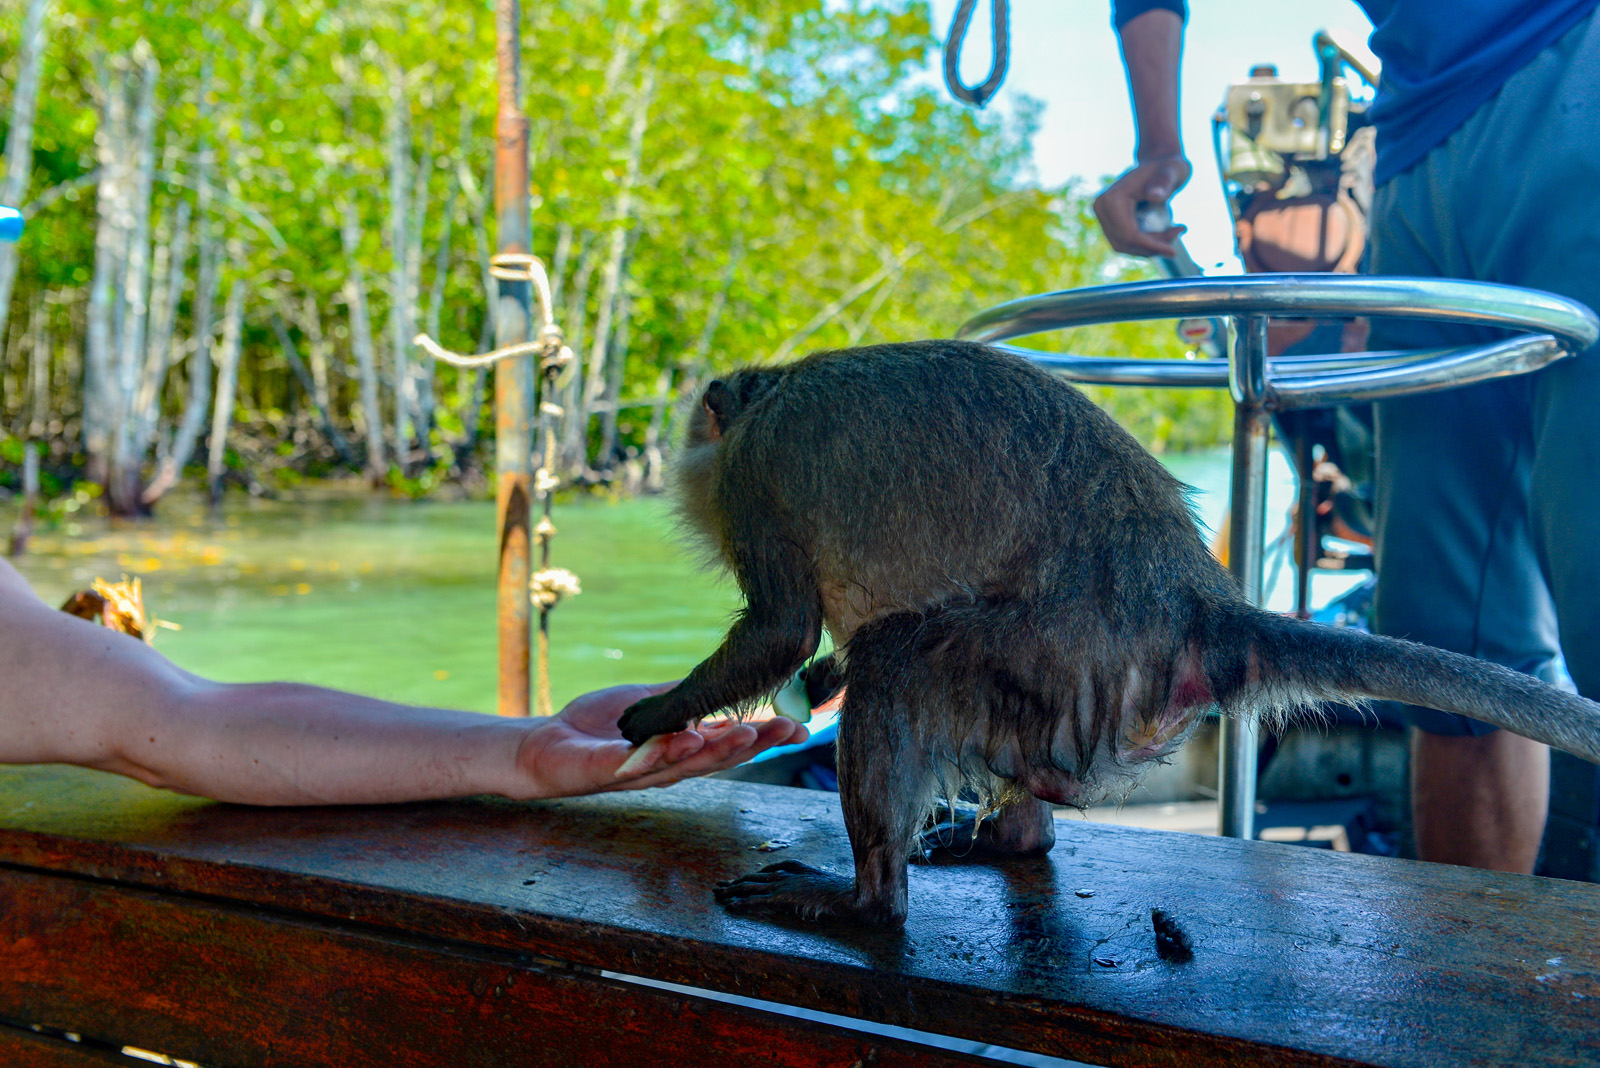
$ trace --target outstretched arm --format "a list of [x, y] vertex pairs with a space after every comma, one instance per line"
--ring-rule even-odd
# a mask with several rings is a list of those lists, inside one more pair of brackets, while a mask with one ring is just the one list
[[633, 750], [616, 729], [616, 719], [629, 704], [670, 687], [619, 686], [579, 698], [550, 719], [516, 720], [451, 710], [405, 706], [338, 691], [291, 683], [221, 684], [185, 672], [140, 641], [53, 610], [33, 594], [16, 570], [0, 561], [0, 763], [67, 763], [113, 771], [162, 788], [228, 801], [269, 805], [395, 802], [488, 793], [526, 799], [662, 785], [733, 766], [772, 746], [805, 740], [805, 729], [787, 720], [718, 724], [678, 733], [653, 757], [621, 779], [616, 773]]
[[1110, 244], [1121, 253], [1149, 256], [1175, 256], [1174, 241], [1185, 231], [1181, 226], [1150, 234], [1139, 230], [1135, 212], [1140, 202], [1163, 207], [1187, 181], [1192, 171], [1182, 147], [1179, 112], [1179, 79], [1184, 21], [1182, 14], [1166, 5], [1154, 6], [1141, 1], [1137, 6], [1148, 8], [1117, 26], [1137, 127], [1136, 164], [1109, 186], [1094, 203], [1095, 212]]

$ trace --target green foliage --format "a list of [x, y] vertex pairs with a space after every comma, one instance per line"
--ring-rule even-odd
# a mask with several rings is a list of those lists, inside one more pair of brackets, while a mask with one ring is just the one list
[[[626, 351], [616, 333], [608, 357], [625, 361], [604, 396], [625, 406], [738, 363], [785, 358], [819, 348], [948, 334], [980, 309], [1021, 295], [1124, 278], [1129, 268], [1099, 239], [1083, 188], [1043, 189], [1029, 173], [1036, 107], [1008, 122], [956, 106], [921, 75], [936, 38], [921, 0], [772, 0], [567, 0], [527, 6], [523, 39], [524, 105], [532, 124], [533, 250], [551, 265], [565, 332], [587, 358], [602, 311], [600, 277], [613, 233], [626, 232]], [[333, 421], [355, 442], [362, 418], [345, 285], [357, 266], [368, 284], [384, 389], [396, 357], [383, 334], [394, 296], [382, 286], [396, 256], [387, 203], [393, 123], [407, 120], [415, 218], [424, 230], [413, 320], [423, 326], [432, 288], [442, 286], [441, 343], [475, 351], [485, 324], [484, 257], [494, 244], [491, 164], [496, 96], [493, 9], [483, 1], [227, 0], [215, 7], [156, 0], [56, 0], [38, 116], [32, 196], [93, 173], [102, 71], [144, 43], [160, 65], [156, 229], [184, 201], [201, 206], [194, 183], [203, 137], [218, 152], [210, 218], [225, 240], [224, 288], [236, 277], [250, 286], [239, 379], [242, 422], [301, 425], [295, 445], [263, 452], [311, 456], [322, 434], [280, 349], [270, 316], [281, 311], [304, 353], [309, 325], [290, 310], [311, 306], [328, 341]], [[50, 413], [68, 435], [82, 404], [77, 365], [94, 262], [95, 187], [91, 182], [55, 200], [30, 220], [11, 317], [13, 332], [38, 307], [53, 340]], [[1120, 389], [1096, 397], [1154, 448], [1209, 444], [1226, 435], [1226, 398]], [[417, 496], [450, 474], [436, 458], [475, 429], [492, 442], [493, 419], [471, 408], [473, 376], [442, 366], [432, 373], [439, 408], [416, 465], [389, 476], [396, 491]], [[1041, 343], [1106, 354], [1177, 355], [1181, 347], [1163, 323], [1083, 330]], [[623, 412], [611, 456], [583, 413], [584, 468], [606, 469], [647, 444], [649, 409]], [[14, 343], [0, 357], [0, 427], [26, 422], [26, 353]], [[176, 421], [191, 373], [211, 373], [205, 360], [179, 363], [160, 394], [164, 422]], [[346, 257], [339, 230], [346, 204], [354, 206], [360, 231], [356, 263]], [[21, 4], [0, 13], [0, 56], [14, 55]], [[192, 246], [177, 335], [187, 339], [196, 298]], [[434, 252], [449, 223], [452, 248], [437, 279]], [[14, 60], [1, 59], [0, 90], [14, 74]]]

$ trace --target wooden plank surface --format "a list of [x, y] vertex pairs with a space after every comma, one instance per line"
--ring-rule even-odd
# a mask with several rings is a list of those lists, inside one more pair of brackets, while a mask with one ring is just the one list
[[338, 1068], [496, 1068], [507, 1065], [582, 1066], [727, 1066], [758, 1059], [773, 1068], [874, 1065], [886, 1068], [963, 1068], [992, 1063], [893, 1039], [846, 1034], [795, 1019], [537, 963], [517, 955], [389, 936], [94, 881], [0, 869], [0, 900], [27, 903], [0, 915], [0, 1001], [8, 1015], [213, 1066], [265, 1064]]
[[[481, 800], [384, 808], [261, 810], [183, 799], [75, 768], [0, 769], [0, 863], [258, 905], [416, 939], [440, 940], [691, 985], [1103, 1064], [1592, 1064], [1600, 1057], [1600, 890], [1593, 886], [1303, 849], [1060, 821], [1058, 847], [1048, 858], [996, 866], [913, 867], [909, 920], [903, 933], [768, 924], [727, 914], [711, 901], [711, 885], [782, 857], [848, 871], [849, 851], [834, 795], [709, 780], [667, 790], [528, 804]], [[1151, 906], [1165, 907], [1194, 937], [1195, 960], [1175, 965], [1157, 958], [1148, 921]], [[751, 851], [773, 838], [792, 842], [775, 855]]]

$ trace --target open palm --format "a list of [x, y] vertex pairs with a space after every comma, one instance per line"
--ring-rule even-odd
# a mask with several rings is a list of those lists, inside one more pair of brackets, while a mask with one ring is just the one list
[[549, 796], [569, 796], [599, 791], [666, 786], [686, 778], [735, 767], [772, 746], [803, 743], [810, 735], [805, 727], [783, 717], [750, 722], [716, 721], [670, 735], [654, 756], [619, 779], [618, 771], [635, 750], [621, 735], [616, 721], [635, 701], [670, 689], [674, 683], [651, 685], [623, 685], [589, 693], [575, 699], [523, 744], [518, 765], [536, 781], [546, 785]]

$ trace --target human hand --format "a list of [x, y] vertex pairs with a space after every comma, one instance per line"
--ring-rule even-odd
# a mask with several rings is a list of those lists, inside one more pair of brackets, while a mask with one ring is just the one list
[[687, 778], [735, 767], [773, 746], [801, 743], [810, 737], [804, 726], [782, 718], [751, 721], [719, 720], [666, 736], [659, 749], [620, 779], [617, 771], [637, 751], [622, 736], [616, 723], [622, 712], [641, 699], [670, 690], [675, 683], [651, 685], [620, 685], [574, 698], [559, 714], [536, 725], [518, 751], [518, 768], [540, 786], [540, 797], [559, 797], [614, 790], [666, 786]]
[[1153, 158], [1139, 163], [1125, 172], [1101, 193], [1092, 206], [1109, 243], [1118, 251], [1130, 255], [1172, 257], [1178, 255], [1174, 242], [1186, 232], [1186, 227], [1174, 226], [1155, 232], [1144, 232], [1138, 226], [1137, 211], [1141, 204], [1154, 208], [1165, 207], [1172, 196], [1188, 181], [1192, 167], [1180, 153]]

